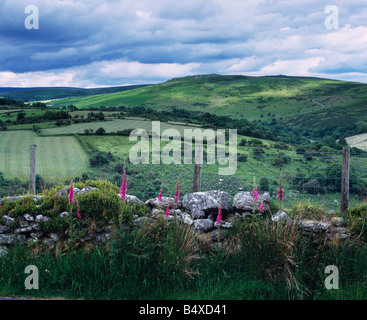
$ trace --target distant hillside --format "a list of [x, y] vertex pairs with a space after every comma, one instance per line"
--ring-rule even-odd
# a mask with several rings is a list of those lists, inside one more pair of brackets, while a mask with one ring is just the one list
[[347, 137], [346, 140], [347, 144], [351, 147], [355, 147], [365, 151], [367, 151], [367, 133], [362, 133], [364, 134], [354, 135], [356, 136]]
[[32, 89], [30, 88], [20, 88], [4, 87], [0, 87], [0, 93], [6, 92], [10, 92], [9, 93], [13, 91], [19, 90]]
[[26, 102], [35, 101], [42, 101], [55, 99], [59, 99], [69, 97], [81, 97], [105, 94], [115, 93], [140, 88], [146, 85], [133, 85], [131, 86], [106, 87], [104, 88], [93, 88], [89, 89], [64, 87], [40, 88], [0, 88], [0, 97], [7, 97], [12, 99], [19, 100]]
[[315, 78], [280, 76], [252, 77], [244, 76], [224, 76], [212, 74], [214, 75], [202, 75], [173, 79], [163, 83], [139, 88], [132, 90], [101, 95], [62, 99], [49, 102], [54, 106], [60, 107], [73, 104], [80, 108], [97, 107], [104, 106], [108, 107], [117, 106], [135, 107], [139, 106], [159, 110], [170, 110], [178, 108], [194, 111], [199, 111], [228, 116], [237, 119], [244, 118], [251, 121], [255, 120], [264, 122], [281, 121], [288, 125], [305, 126], [312, 129], [319, 128], [321, 121], [323, 126], [335, 126], [343, 124], [353, 124], [363, 121], [367, 114], [367, 84]]

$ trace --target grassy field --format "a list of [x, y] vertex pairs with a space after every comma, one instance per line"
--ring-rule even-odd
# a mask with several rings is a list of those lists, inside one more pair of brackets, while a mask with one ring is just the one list
[[[254, 179], [259, 186], [261, 179], [266, 179], [269, 184], [267, 188], [273, 199], [276, 199], [276, 193], [279, 183], [280, 173], [283, 177], [283, 184], [285, 191], [285, 198], [284, 205], [290, 207], [297, 202], [307, 200], [322, 204], [329, 209], [338, 210], [340, 205], [340, 193], [329, 191], [324, 186], [315, 194], [308, 192], [308, 187], [299, 188], [300, 184], [305, 184], [311, 179], [316, 178], [322, 181], [328, 180], [337, 182], [337, 177], [326, 176], [326, 170], [329, 164], [341, 163], [341, 154], [335, 153], [326, 153], [308, 160], [301, 154], [297, 154], [292, 146], [288, 146], [288, 149], [280, 152], [274, 142], [262, 140], [264, 153], [259, 159], [253, 146], [237, 146], [238, 155], [237, 170], [234, 176], [218, 176], [218, 167], [228, 167], [228, 165], [208, 164], [204, 158], [202, 177], [202, 190], [208, 190], [219, 189], [227, 191], [232, 197], [240, 190], [251, 191]], [[182, 193], [191, 193], [192, 189], [194, 166], [190, 164], [183, 164], [183, 157], [180, 164], [162, 165], [137, 165], [127, 164], [129, 191], [145, 200], [156, 195], [159, 191], [162, 183], [165, 187], [165, 195], [174, 194], [177, 178], [180, 174], [181, 188]], [[111, 153], [115, 158], [109, 165], [108, 169], [101, 170], [101, 166], [96, 166], [89, 171], [93, 177], [109, 180], [119, 184], [121, 177], [119, 171], [114, 169], [128, 162], [129, 151], [136, 142], [129, 141], [129, 137], [111, 136], [80, 136], [81, 141], [93, 148], [106, 153]], [[365, 158], [352, 157], [351, 167], [361, 173], [358, 178], [366, 179], [367, 168]], [[350, 198], [350, 205], [354, 206], [361, 202], [360, 198], [353, 194]], [[287, 159], [287, 163], [280, 166], [275, 163], [279, 158]], [[301, 181], [296, 182], [297, 177], [301, 177]], [[166, 144], [161, 142], [162, 150]], [[239, 137], [239, 142], [246, 137]], [[203, 151], [207, 152], [206, 144]], [[180, 151], [184, 149], [183, 143]], [[225, 147], [228, 153], [228, 146]]]
[[20, 124], [8, 126], [8, 130], [32, 130], [33, 127], [36, 126], [41, 129], [52, 128], [56, 128], [55, 121], [48, 121], [46, 122], [42, 122], [34, 124], [35, 123], [25, 124]]
[[30, 131], [10, 131], [8, 132], [0, 132], [0, 172], [2, 172], [5, 178], [17, 178], [22, 181], [29, 181], [30, 147], [31, 144], [37, 144], [37, 162], [36, 173], [41, 175], [44, 180], [48, 182], [57, 182], [62, 183], [74, 176], [79, 176], [88, 169], [88, 158], [75, 138], [71, 136], [65, 137], [40, 137]]
[[[97, 122], [83, 123], [73, 124], [68, 126], [64, 126], [53, 128], [45, 129], [41, 131], [41, 136], [58, 135], [79, 134], [84, 132], [85, 129], [91, 129], [94, 131], [101, 127], [103, 127], [107, 133], [120, 131], [128, 129], [144, 129], [151, 133], [152, 125], [151, 121], [117, 119], [113, 119], [115, 120]], [[187, 126], [168, 124], [162, 121], [161, 126], [161, 131], [170, 128], [177, 129], [181, 133], [185, 129], [191, 128]]]
[[[306, 125], [311, 128], [317, 127], [322, 120], [324, 126], [361, 122], [361, 115], [365, 115], [365, 108], [367, 101], [365, 94], [366, 90], [366, 84], [314, 78], [290, 77], [256, 77], [208, 75], [206, 76], [194, 76], [175, 79], [159, 84], [128, 91], [103, 95], [77, 98], [68, 98], [52, 101], [51, 105], [59, 107], [72, 104], [80, 108], [107, 106], [119, 106], [123, 105], [129, 107], [143, 106], [159, 110], [168, 110], [174, 107], [206, 112], [238, 118], [245, 118], [251, 121], [256, 120], [269, 121], [273, 118], [287, 120], [289, 124]], [[312, 100], [325, 104], [325, 108], [321, 109]], [[345, 117], [346, 111], [349, 116]]]
[[[0, 110], [0, 120], [3, 122], [8, 121], [6, 120], [14, 121], [17, 119], [17, 115], [20, 110], [21, 112], [21, 109], [20, 109], [16, 108], [18, 109], [8, 110]], [[37, 116], [42, 115], [46, 112], [45, 110], [37, 109], [24, 109], [25, 116], [29, 117], [30, 116]]]
[[[129, 164], [129, 151], [137, 142], [132, 141], [126, 136], [109, 136], [81, 135], [76, 139], [73, 134], [84, 133], [84, 129], [104, 127], [107, 132], [135, 128], [151, 129], [151, 122], [138, 120], [114, 120], [112, 121], [73, 124], [69, 126], [42, 129], [40, 136], [31, 131], [9, 131], [0, 133], [0, 170], [6, 178], [17, 178], [26, 182], [29, 178], [29, 146], [33, 143], [37, 144], [37, 172], [47, 182], [63, 183], [72, 177], [80, 177], [84, 172], [94, 178], [106, 179], [118, 185], [121, 183], [121, 165], [128, 163], [129, 185], [129, 192], [145, 200], [156, 195], [163, 183], [168, 194], [174, 194], [177, 178], [180, 175], [182, 193], [192, 192], [193, 174], [194, 168], [193, 164], [183, 164], [183, 157], [181, 157], [181, 164], [161, 165], [144, 164], [136, 165]], [[298, 154], [293, 146], [287, 144], [282, 151], [278, 145], [271, 141], [261, 140], [261, 148], [249, 145], [237, 146], [238, 161], [236, 174], [228, 176], [218, 175], [218, 167], [225, 167], [229, 165], [210, 164], [206, 162], [208, 149], [204, 144], [204, 160], [202, 178], [202, 190], [224, 189], [233, 197], [239, 190], [250, 191], [255, 180], [259, 186], [261, 180], [267, 180], [267, 189], [275, 200], [280, 176], [282, 174], [285, 193], [285, 205], [290, 207], [295, 203], [306, 199], [323, 204], [328, 208], [335, 210], [339, 209], [340, 194], [323, 186], [314, 193], [308, 191], [307, 183], [313, 178], [323, 182], [327, 180], [336, 186], [338, 182], [337, 176], [328, 176], [327, 169], [329, 165], [341, 163], [341, 154], [324, 152], [307, 160], [303, 154]], [[367, 180], [367, 165], [365, 159], [352, 155], [351, 169], [358, 174], [358, 179]], [[101, 162], [99, 152], [113, 156], [108, 164]], [[360, 203], [361, 199], [352, 193], [349, 201], [352, 206]], [[173, 125], [161, 123], [162, 131]], [[251, 142], [251, 138], [238, 136], [238, 144], [243, 138]], [[190, 128], [186, 126], [172, 126], [180, 130]], [[97, 162], [90, 166], [90, 160], [94, 157]], [[168, 142], [161, 142], [161, 149], [165, 148]], [[182, 141], [180, 152], [183, 156], [184, 145]], [[225, 151], [228, 152], [228, 144]]]
[[346, 140], [349, 146], [354, 147], [356, 147], [362, 150], [367, 151], [367, 133], [363, 133], [365, 134], [354, 135], [356, 136], [347, 137]]

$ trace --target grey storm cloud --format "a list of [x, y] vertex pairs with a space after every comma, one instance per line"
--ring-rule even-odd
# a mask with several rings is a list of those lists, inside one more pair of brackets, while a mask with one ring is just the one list
[[364, 1], [352, 0], [348, 1], [334, 0], [333, 4], [339, 8], [339, 30], [327, 30], [324, 25], [326, 15], [324, 10], [330, 1], [318, 0], [301, 0], [297, 1], [283, 0], [189, 0], [183, 1], [161, 0], [121, 0], [98, 1], [94, 0], [32, 0], [39, 10], [39, 30], [27, 30], [23, 24], [27, 15], [24, 11], [30, 0], [0, 1], [0, 86], [19, 86], [42, 85], [96, 86], [159, 82], [174, 77], [200, 73], [244, 74], [255, 75], [278, 74], [321, 76], [366, 81], [366, 70], [367, 58], [363, 54], [367, 48], [367, 5]]

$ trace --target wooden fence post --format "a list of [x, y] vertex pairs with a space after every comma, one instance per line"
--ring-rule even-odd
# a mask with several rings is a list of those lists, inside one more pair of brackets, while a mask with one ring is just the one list
[[348, 208], [349, 196], [349, 181], [350, 161], [350, 148], [344, 146], [343, 151], [342, 170], [341, 191], [341, 212], [345, 212]]
[[195, 147], [195, 160], [194, 177], [193, 188], [193, 192], [200, 192], [201, 190], [201, 179], [202, 173], [203, 153], [203, 145], [201, 144], [196, 144]]
[[36, 146], [37, 145], [33, 144], [31, 145], [30, 146], [30, 173], [29, 192], [31, 194], [35, 194], [36, 190]]

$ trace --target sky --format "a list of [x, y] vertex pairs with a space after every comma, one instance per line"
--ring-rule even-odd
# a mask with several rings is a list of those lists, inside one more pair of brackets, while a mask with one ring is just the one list
[[[96, 87], [159, 83], [174, 78], [200, 74], [209, 74], [262, 76], [269, 75], [310, 76], [367, 83], [367, 0], [194, 0], [106, 0], [0, 0], [0, 87]], [[38, 13], [34, 10], [25, 10], [30, 5], [37, 8]], [[326, 10], [331, 4], [333, 10]]]

